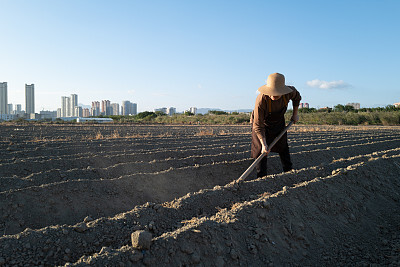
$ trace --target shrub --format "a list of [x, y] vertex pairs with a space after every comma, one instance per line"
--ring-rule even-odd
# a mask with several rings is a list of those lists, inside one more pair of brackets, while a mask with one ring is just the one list
[[228, 113], [223, 111], [211, 110], [207, 112], [209, 113], [207, 114], [222, 115], [227, 115]]
[[400, 123], [400, 115], [398, 112], [396, 113], [383, 112], [379, 114], [379, 118], [382, 124], [385, 125], [395, 125]]

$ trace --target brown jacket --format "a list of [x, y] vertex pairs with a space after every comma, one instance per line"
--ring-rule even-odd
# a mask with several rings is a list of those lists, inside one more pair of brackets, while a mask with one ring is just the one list
[[[252, 137], [251, 156], [256, 159], [261, 153], [261, 146], [260, 139], [265, 137], [268, 145], [272, 142], [275, 137], [285, 128], [285, 121], [284, 116], [289, 101], [292, 100], [294, 106], [298, 106], [300, 102], [301, 98], [300, 94], [294, 87], [290, 86], [293, 90], [292, 92], [283, 96], [279, 99], [273, 101], [269, 96], [261, 94], [256, 98], [256, 103], [251, 117], [252, 129]], [[287, 138], [287, 133], [285, 133], [272, 149], [271, 151], [280, 153], [286, 149], [288, 149]]]
[[[256, 98], [255, 107], [252, 116], [253, 121], [252, 126], [258, 138], [260, 139], [265, 136], [265, 119], [269, 111], [268, 100], [269, 96], [260, 93]], [[294, 106], [299, 106], [301, 98], [300, 94], [294, 86], [288, 86], [294, 90], [290, 93], [285, 95], [287, 101], [292, 100]], [[284, 96], [279, 99], [271, 102], [271, 106], [270, 108], [271, 112], [276, 112], [282, 109], [285, 105]]]

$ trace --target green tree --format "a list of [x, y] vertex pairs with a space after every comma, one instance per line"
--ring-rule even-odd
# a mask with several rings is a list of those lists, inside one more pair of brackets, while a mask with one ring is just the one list
[[334, 111], [337, 112], [342, 112], [346, 109], [345, 108], [343, 105], [339, 104], [335, 106], [334, 107]]
[[161, 111], [157, 111], [154, 113], [158, 116], [166, 116], [167, 114]]
[[207, 114], [222, 115], [227, 115], [228, 113], [223, 111], [211, 110], [207, 112], [209, 113]]
[[153, 112], [145, 111], [140, 113], [139, 113], [135, 116], [136, 118], [140, 119], [149, 118], [147, 117], [154, 118], [158, 116]]
[[356, 110], [355, 109], [353, 106], [349, 105], [345, 105], [344, 107], [344, 111], [348, 112], [352, 112]]

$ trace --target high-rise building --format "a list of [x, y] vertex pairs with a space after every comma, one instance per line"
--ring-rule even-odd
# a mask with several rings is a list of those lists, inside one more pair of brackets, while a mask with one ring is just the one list
[[76, 108], [78, 104], [78, 95], [76, 94], [71, 94], [71, 96], [70, 97], [64, 96], [61, 97], [61, 114], [60, 112], [61, 117], [72, 117], [77, 116], [75, 113]]
[[25, 84], [25, 93], [26, 113], [28, 114], [35, 113], [35, 103], [34, 88], [34, 84], [28, 85], [29, 84]]
[[195, 107], [190, 107], [189, 112], [196, 115], [197, 113], [197, 108]]
[[1, 83], [0, 84], [0, 114], [8, 114], [8, 103], [7, 86], [7, 82], [3, 82]]
[[137, 115], [137, 104], [135, 103], [131, 103], [131, 109], [132, 113], [130, 114], [134, 115]]
[[165, 114], [167, 114], [167, 108], [165, 107], [161, 108], [158, 108], [153, 110], [153, 112], [161, 112]]
[[82, 117], [89, 117], [90, 115], [89, 109], [87, 108], [83, 108], [83, 112]]
[[69, 106], [70, 102], [70, 98], [66, 96], [62, 96], [61, 99], [61, 117], [67, 117], [71, 116], [69, 114], [70, 108]]
[[111, 106], [111, 102], [108, 100], [102, 100], [101, 105], [101, 113], [104, 115], [112, 115], [110, 114], [109, 114], [111, 110], [110, 108]]
[[353, 108], [357, 110], [360, 109], [360, 103], [348, 103], [345, 105], [350, 106], [354, 107]]
[[61, 104], [60, 117], [66, 117], [66, 96], [61, 96]]
[[175, 114], [176, 112], [176, 108], [172, 107], [171, 107], [167, 109], [167, 115], [171, 116]]
[[132, 115], [137, 115], [137, 103], [132, 103]]
[[111, 104], [112, 110], [113, 111], [111, 115], [119, 115], [119, 104], [117, 103], [113, 103]]
[[129, 101], [123, 101], [122, 104], [121, 111], [121, 115], [136, 115], [137, 113], [137, 105], [136, 103], [132, 103]]
[[100, 102], [98, 101], [93, 101], [92, 104], [91, 112], [91, 116], [96, 116], [100, 115]]
[[107, 106], [106, 109], [105, 115], [113, 115], [113, 107], [111, 106]]
[[83, 117], [83, 111], [81, 106], [75, 106], [74, 111], [74, 117]]
[[130, 114], [131, 110], [131, 102], [129, 101], [123, 101], [122, 104], [121, 110], [121, 114], [127, 116], [125, 115], [130, 115], [131, 113]]
[[71, 103], [70, 101], [71, 107], [71, 116], [77, 116], [79, 115], [75, 114], [75, 107], [79, 106], [78, 105], [78, 95], [76, 94], [71, 94]]
[[72, 112], [71, 99], [70, 97], [66, 97], [66, 117], [70, 117], [72, 116]]
[[128, 115], [128, 106], [130, 102], [131, 101], [123, 101], [121, 107], [121, 115], [125, 116]]
[[309, 108], [309, 103], [300, 103], [299, 108]]
[[58, 108], [57, 111], [57, 118], [61, 118], [62, 117], [61, 113], [62, 115], [62, 108]]
[[21, 114], [22, 112], [22, 105], [20, 104], [16, 104], [15, 107], [14, 114]]
[[13, 108], [13, 104], [8, 104], [7, 107], [8, 107], [7, 110], [7, 114], [12, 114]]

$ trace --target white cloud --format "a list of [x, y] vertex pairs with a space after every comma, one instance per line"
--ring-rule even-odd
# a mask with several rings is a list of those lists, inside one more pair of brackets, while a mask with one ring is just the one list
[[317, 79], [314, 80], [306, 82], [308, 86], [316, 88], [325, 89], [334, 89], [347, 88], [352, 86], [342, 80], [334, 81], [324, 81]]

